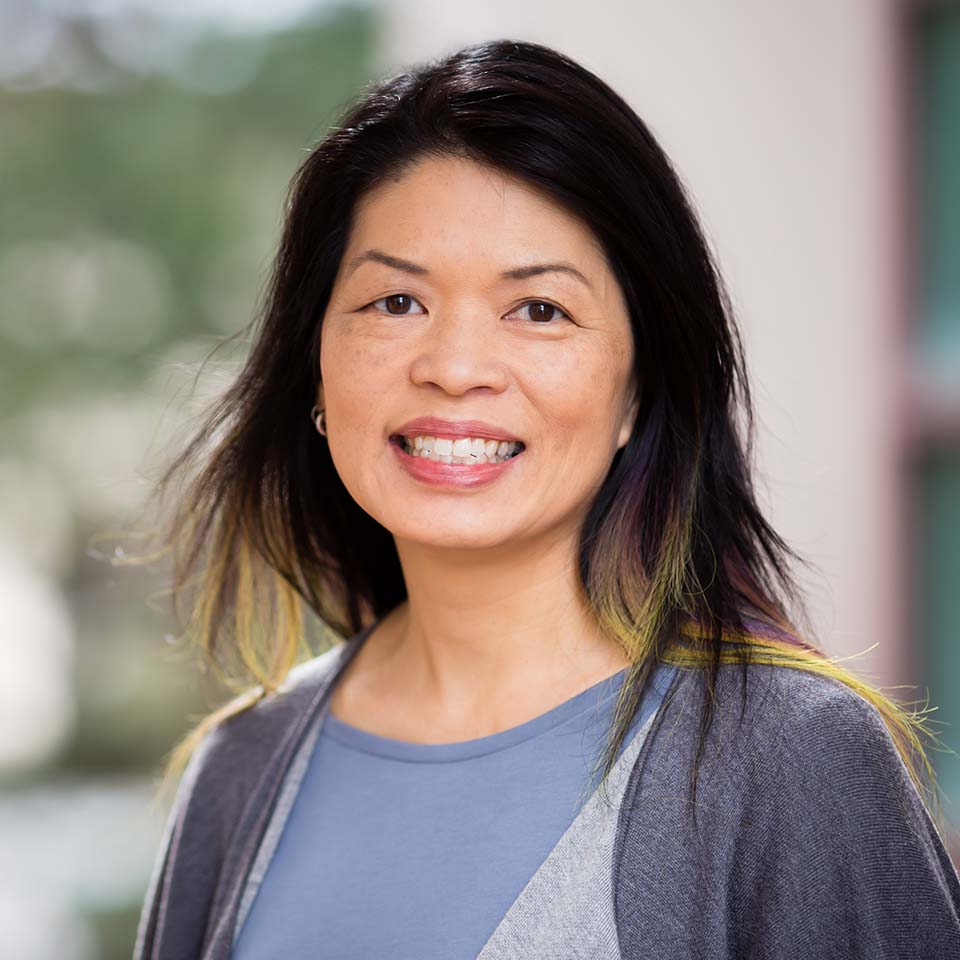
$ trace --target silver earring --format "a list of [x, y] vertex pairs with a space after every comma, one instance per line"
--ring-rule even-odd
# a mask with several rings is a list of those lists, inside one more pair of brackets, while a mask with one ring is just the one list
[[312, 421], [314, 421], [317, 429], [322, 435], [326, 436], [325, 414], [325, 409], [320, 410], [316, 404], [311, 409], [310, 415]]

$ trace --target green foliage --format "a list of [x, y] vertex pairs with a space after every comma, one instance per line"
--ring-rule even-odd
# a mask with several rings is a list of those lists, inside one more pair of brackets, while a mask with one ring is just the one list
[[[71, 664], [73, 722], [68, 735], [44, 771], [5, 771], [6, 782], [27, 782], [36, 774], [96, 775], [130, 769], [154, 770], [193, 713], [207, 713], [217, 694], [182, 652], [162, 639], [178, 625], [162, 621], [150, 600], [163, 583], [113, 568], [88, 548], [103, 530], [138, 525], [136, 506], [120, 487], [133, 485], [148, 452], [162, 461], [178, 451], [172, 446], [151, 449], [168, 405], [179, 399], [169, 381], [175, 362], [199, 363], [216, 340], [245, 326], [254, 312], [278, 238], [286, 186], [312, 144], [325, 134], [342, 109], [372, 77], [373, 15], [366, 6], [339, 6], [270, 33], [198, 27], [177, 66], [148, 68], [117, 47], [117, 26], [77, 17], [60, 21], [61, 41], [39, 73], [71, 64], [66, 77], [56, 84], [9, 83], [0, 87], [0, 108], [5, 134], [0, 163], [4, 215], [0, 219], [0, 402], [5, 455], [15, 468], [0, 494], [16, 483], [8, 510], [25, 517], [20, 548], [25, 569], [42, 555], [42, 576], [53, 578], [68, 607], [74, 652]], [[128, 28], [127, 39], [137, 50], [149, 46], [151, 22]], [[55, 668], [40, 653], [31, 669], [47, 672]], [[37, 476], [51, 484], [23, 484], [16, 478]], [[181, 424], [173, 444], [190, 432]], [[32, 542], [52, 547], [30, 551]]]
[[[85, 48], [112, 80], [98, 92], [56, 87], [28, 91], [0, 90], [0, 109], [5, 129], [2, 171], [4, 217], [0, 217], [0, 398], [7, 413], [24, 410], [66, 378], [72, 389], [135, 388], [171, 344], [187, 336], [227, 334], [248, 321], [276, 239], [285, 186], [310, 145], [323, 135], [341, 107], [370, 76], [371, 16], [363, 7], [341, 7], [318, 19], [270, 34], [207, 33], [191, 53], [187, 75], [243, 63], [253, 74], [250, 84], [226, 93], [205, 93], [188, 87], [176, 72], [132, 74]], [[89, 31], [81, 20], [64, 25], [78, 47]]]

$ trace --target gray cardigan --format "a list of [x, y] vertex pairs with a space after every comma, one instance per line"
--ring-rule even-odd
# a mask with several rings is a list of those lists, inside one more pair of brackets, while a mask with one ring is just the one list
[[[679, 668], [660, 708], [624, 748], [608, 781], [608, 795], [592, 795], [498, 925], [477, 960], [581, 958], [595, 960], [855, 960], [960, 960], [960, 878], [876, 708], [838, 681], [788, 668], [752, 664], [744, 687], [740, 665], [723, 665], [718, 680], [716, 714], [700, 769], [695, 810], [688, 799], [689, 776], [704, 694], [697, 670]], [[262, 879], [304, 771], [336, 678], [372, 627], [367, 627], [346, 642], [293, 669], [281, 690], [218, 726], [196, 749], [181, 780], [164, 832], [140, 918], [133, 960], [225, 960]]]

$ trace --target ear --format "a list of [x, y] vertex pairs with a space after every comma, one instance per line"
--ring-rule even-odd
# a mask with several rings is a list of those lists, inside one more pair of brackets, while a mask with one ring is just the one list
[[628, 441], [633, 431], [638, 411], [641, 395], [639, 390], [635, 384], [632, 391], [632, 399], [623, 419], [618, 439], [618, 449], [622, 449]]
[[319, 410], [325, 409], [324, 394], [324, 390], [322, 381], [318, 381], [316, 392], [316, 404]]

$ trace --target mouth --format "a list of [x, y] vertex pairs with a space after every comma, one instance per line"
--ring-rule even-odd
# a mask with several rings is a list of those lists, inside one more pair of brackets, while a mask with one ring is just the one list
[[506, 439], [500, 440], [489, 439], [485, 450], [475, 453], [471, 450], [460, 456], [454, 455], [452, 449], [442, 460], [431, 452], [425, 454], [422, 448], [414, 448], [413, 439], [401, 434], [394, 434], [389, 437], [389, 442], [400, 449], [405, 455], [430, 462], [458, 465], [475, 465], [504, 462], [514, 459], [524, 452], [526, 445], [523, 441]]

